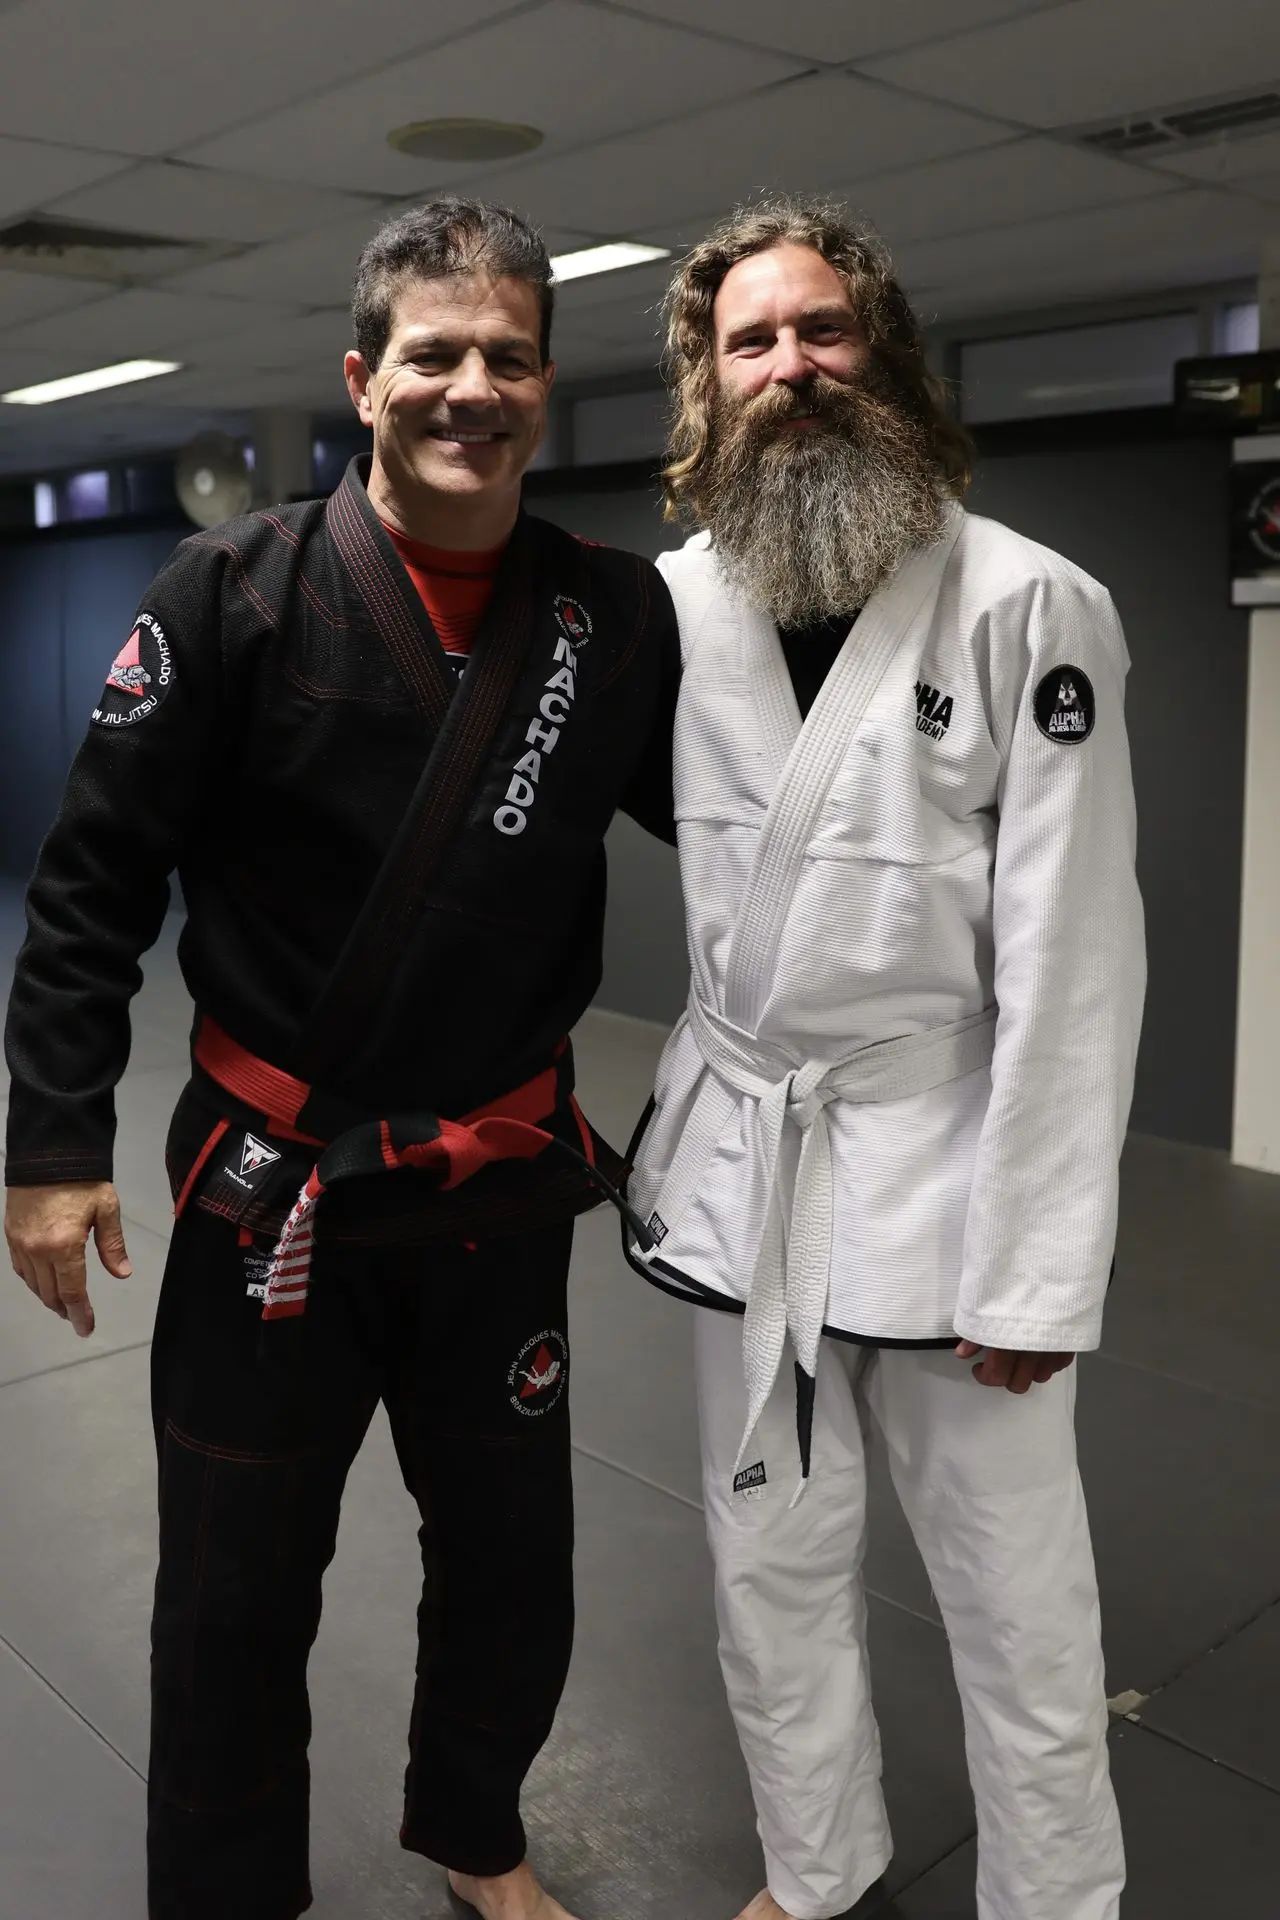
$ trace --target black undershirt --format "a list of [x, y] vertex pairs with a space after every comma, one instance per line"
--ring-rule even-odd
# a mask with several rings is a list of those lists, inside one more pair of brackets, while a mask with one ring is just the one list
[[856, 619], [856, 613], [831, 617], [796, 629], [779, 629], [779, 636], [802, 719], [807, 716]]
[[[838, 616], [795, 629], [777, 630], [802, 719], [807, 717], [856, 619], [855, 614]], [[954, 1347], [956, 1335], [949, 1338], [886, 1343], [895, 1347], [939, 1350]], [[871, 1337], [844, 1334], [839, 1336], [855, 1344], [874, 1346], [882, 1344]]]

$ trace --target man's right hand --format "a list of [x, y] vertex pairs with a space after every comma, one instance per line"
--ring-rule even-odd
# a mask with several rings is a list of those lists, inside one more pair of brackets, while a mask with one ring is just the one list
[[88, 1337], [96, 1324], [87, 1288], [86, 1245], [92, 1231], [101, 1263], [114, 1276], [127, 1279], [132, 1273], [123, 1235], [118, 1195], [110, 1182], [8, 1188], [5, 1232], [15, 1272], [51, 1311], [70, 1321], [78, 1337]]

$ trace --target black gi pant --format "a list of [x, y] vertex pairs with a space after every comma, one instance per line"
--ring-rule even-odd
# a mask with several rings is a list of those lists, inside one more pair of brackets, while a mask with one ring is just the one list
[[573, 1224], [467, 1248], [359, 1250], [317, 1245], [310, 1300], [303, 1317], [267, 1324], [247, 1290], [247, 1253], [228, 1223], [192, 1208], [177, 1225], [163, 1283], [153, 1353], [153, 1408], [160, 1464], [160, 1558], [152, 1636], [152, 1735], [148, 1840], [150, 1920], [294, 1920], [309, 1907], [307, 1658], [320, 1621], [322, 1573], [332, 1557], [345, 1478], [380, 1398], [386, 1405], [404, 1482], [419, 1506], [424, 1574], [401, 1844], [460, 1871], [489, 1875], [514, 1869], [526, 1853], [518, 1799], [525, 1774], [549, 1734], [567, 1672], [573, 1633], [573, 1527], [567, 1390], [566, 1283]]

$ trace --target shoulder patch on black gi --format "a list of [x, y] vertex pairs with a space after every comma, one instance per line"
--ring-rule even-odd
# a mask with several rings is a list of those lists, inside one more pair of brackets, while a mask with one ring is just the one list
[[1087, 676], [1075, 666], [1064, 665], [1045, 675], [1036, 689], [1034, 707], [1037, 726], [1046, 737], [1059, 743], [1077, 743], [1087, 739], [1093, 730], [1096, 718], [1096, 705], [1093, 687]]
[[103, 694], [92, 715], [93, 723], [110, 728], [129, 726], [143, 719], [158, 708], [173, 684], [174, 672], [169, 644], [163, 625], [152, 612], [142, 611], [127, 641], [111, 667]]
[[590, 616], [580, 600], [566, 594], [557, 594], [553, 603], [556, 620], [565, 636], [575, 648], [581, 647], [591, 638], [592, 624]]
[[510, 1390], [510, 1403], [516, 1412], [526, 1417], [539, 1417], [549, 1412], [562, 1397], [567, 1380], [568, 1364], [568, 1347], [563, 1335], [554, 1329], [544, 1329], [524, 1344], [508, 1372], [507, 1383]]

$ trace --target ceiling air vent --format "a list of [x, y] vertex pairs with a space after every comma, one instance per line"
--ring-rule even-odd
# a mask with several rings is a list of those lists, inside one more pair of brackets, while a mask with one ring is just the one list
[[1123, 122], [1075, 130], [1073, 137], [1084, 146], [1119, 156], [1205, 145], [1250, 136], [1269, 127], [1280, 127], [1280, 90], [1214, 99], [1133, 117]]
[[9, 270], [103, 280], [127, 280], [151, 278], [225, 254], [233, 249], [37, 216], [0, 226], [0, 267]]

